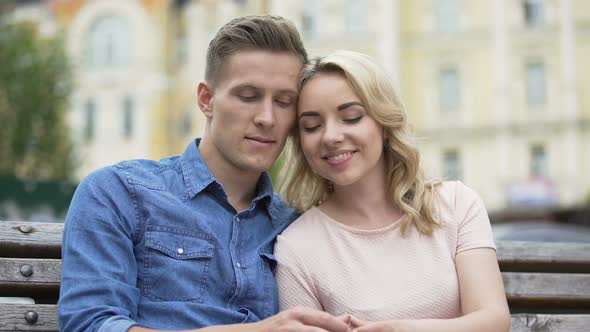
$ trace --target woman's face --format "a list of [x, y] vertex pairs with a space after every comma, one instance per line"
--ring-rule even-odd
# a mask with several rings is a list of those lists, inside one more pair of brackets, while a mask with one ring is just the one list
[[353, 91], [347, 80], [341, 74], [333, 73], [322, 73], [315, 76], [304, 84], [299, 96], [297, 118], [303, 153], [311, 168], [322, 177], [332, 182], [337, 186], [345, 186], [354, 184], [358, 181], [378, 172], [383, 172], [383, 131], [381, 127], [373, 118], [368, 115], [368, 111]]

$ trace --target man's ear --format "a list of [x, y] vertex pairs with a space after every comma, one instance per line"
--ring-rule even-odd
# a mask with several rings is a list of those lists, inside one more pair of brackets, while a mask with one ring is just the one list
[[201, 110], [206, 117], [209, 118], [212, 116], [213, 108], [213, 89], [211, 83], [207, 81], [201, 81], [198, 86], [197, 95], [198, 105]]

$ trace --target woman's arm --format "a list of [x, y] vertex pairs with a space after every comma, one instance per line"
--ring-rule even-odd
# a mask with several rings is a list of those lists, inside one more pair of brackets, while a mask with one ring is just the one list
[[276, 242], [274, 252], [278, 262], [277, 268], [275, 274], [275, 278], [278, 286], [279, 304], [280, 311], [298, 307], [305, 307], [323, 311], [313, 280], [305, 264], [299, 254], [294, 250], [295, 246], [286, 237], [279, 235]]
[[398, 320], [394, 321], [370, 322], [362, 321], [352, 317], [350, 322], [356, 332], [403, 332], [407, 331], [418, 332], [428, 332], [433, 331], [442, 332], [451, 331], [455, 332], [472, 331], [476, 328], [478, 332], [497, 332], [510, 330], [510, 315], [506, 299], [501, 275], [494, 250], [487, 248], [481, 248], [462, 251], [456, 255], [456, 266], [459, 284], [462, 311], [463, 316], [452, 319]]

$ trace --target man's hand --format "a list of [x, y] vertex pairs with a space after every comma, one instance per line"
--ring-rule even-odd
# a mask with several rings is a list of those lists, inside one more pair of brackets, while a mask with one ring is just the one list
[[348, 316], [335, 317], [327, 313], [309, 308], [297, 307], [282, 312], [272, 317], [266, 319], [257, 323], [257, 331], [270, 332], [320, 332], [349, 332]]
[[[255, 323], [211, 326], [195, 330], [190, 330], [176, 331], [179, 332], [226, 332], [232, 331], [239, 332], [337, 332], [350, 332], [348, 320], [350, 315], [335, 317], [325, 312], [309, 308], [301, 307], [297, 307], [282, 312], [276, 315]], [[134, 326], [128, 332], [166, 332], [164, 331]]]

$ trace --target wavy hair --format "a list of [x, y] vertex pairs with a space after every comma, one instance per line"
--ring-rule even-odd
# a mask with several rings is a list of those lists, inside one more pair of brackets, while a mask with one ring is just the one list
[[[442, 181], [431, 179], [427, 179], [420, 167], [420, 156], [412, 137], [404, 108], [390, 80], [371, 58], [361, 53], [340, 50], [326, 56], [314, 58], [304, 67], [299, 86], [300, 90], [311, 78], [322, 73], [337, 73], [346, 78], [356, 95], [360, 98], [368, 113], [384, 130], [384, 155], [387, 184], [390, 188], [392, 202], [398, 206], [404, 214], [402, 221], [402, 234], [406, 234], [408, 227], [413, 224], [419, 232], [429, 235], [443, 223], [435, 218], [434, 202], [437, 198], [436, 188]], [[305, 158], [301, 148], [298, 123], [290, 134], [285, 163], [280, 175], [279, 192], [289, 204], [301, 211], [307, 210], [313, 206], [317, 206], [329, 196], [333, 189], [328, 180], [322, 178], [313, 171]]]

